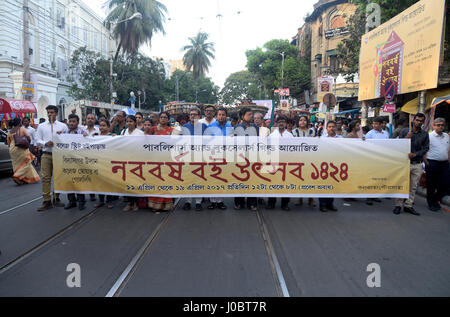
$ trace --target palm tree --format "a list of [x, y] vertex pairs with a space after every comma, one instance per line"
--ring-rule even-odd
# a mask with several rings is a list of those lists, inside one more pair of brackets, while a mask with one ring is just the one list
[[209, 36], [210, 35], [204, 32], [199, 32], [195, 38], [188, 38], [192, 45], [187, 45], [182, 48], [182, 51], [186, 51], [183, 57], [183, 62], [185, 66], [187, 71], [193, 70], [194, 79], [197, 79], [201, 76], [205, 75], [211, 65], [210, 58], [215, 59], [213, 52], [215, 52], [214, 43], [209, 42], [209, 43], [206, 42]]
[[160, 32], [165, 35], [163, 23], [165, 22], [165, 18], [164, 13], [168, 13], [165, 5], [155, 0], [109, 0], [103, 5], [108, 7], [111, 11], [106, 18], [105, 24], [109, 29], [111, 26], [111, 22], [116, 22], [126, 20], [138, 12], [142, 14], [142, 19], [134, 19], [121, 23], [115, 24], [113, 35], [119, 43], [115, 57], [116, 61], [121, 48], [126, 54], [135, 55], [142, 44], [147, 43], [151, 46], [151, 40], [154, 33]]

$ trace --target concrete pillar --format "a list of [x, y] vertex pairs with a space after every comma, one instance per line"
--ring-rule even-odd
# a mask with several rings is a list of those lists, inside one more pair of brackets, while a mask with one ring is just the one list
[[421, 91], [419, 94], [419, 99], [418, 112], [423, 114], [425, 113], [426, 101], [426, 91]]

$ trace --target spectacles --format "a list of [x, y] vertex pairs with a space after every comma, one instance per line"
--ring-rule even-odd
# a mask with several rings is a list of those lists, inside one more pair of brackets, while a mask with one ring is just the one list
[[161, 116], [160, 119], [164, 119], [162, 118], [167, 119], [169, 118], [166, 116]]
[[444, 126], [446, 125], [444, 124], [435, 124], [435, 126], [439, 127]]

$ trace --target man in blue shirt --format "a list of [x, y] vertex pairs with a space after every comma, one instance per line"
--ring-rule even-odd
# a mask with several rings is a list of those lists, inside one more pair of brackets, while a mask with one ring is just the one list
[[[219, 108], [217, 112], [217, 121], [210, 124], [205, 132], [205, 135], [214, 136], [220, 137], [220, 136], [224, 137], [229, 136], [233, 133], [233, 128], [231, 124], [227, 122], [227, 110], [224, 108]], [[223, 198], [211, 198], [211, 204], [207, 208], [211, 210], [216, 208], [224, 210], [228, 207], [224, 203]]]
[[[207, 128], [206, 124], [202, 123], [198, 123], [201, 117], [201, 112], [199, 108], [195, 107], [190, 109], [189, 118], [190, 121], [182, 127], [182, 135], [198, 135], [202, 136]], [[201, 203], [203, 198], [196, 198], [196, 211], [202, 211], [202, 207]], [[190, 210], [191, 208], [192, 198], [188, 198], [183, 208], [185, 210]]]

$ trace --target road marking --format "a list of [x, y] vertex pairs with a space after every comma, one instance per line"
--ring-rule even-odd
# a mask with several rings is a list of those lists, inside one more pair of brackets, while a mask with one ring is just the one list
[[17, 206], [4, 211], [0, 212], [0, 215], [5, 214], [16, 209], [24, 206], [41, 199], [44, 197], [41, 196], [32, 200]]
[[175, 202], [173, 211], [167, 213], [157, 227], [152, 233], [141, 248], [133, 258], [129, 264], [125, 269], [109, 291], [104, 297], [118, 297], [125, 286], [129, 280], [136, 270], [139, 264], [147, 253], [149, 249], [159, 234], [161, 230], [167, 222], [171, 214], [174, 213], [179, 203], [183, 199], [179, 199]]
[[274, 273], [276, 276], [278, 283], [277, 287], [281, 293], [282, 297], [290, 297], [289, 291], [288, 291], [286, 283], [277, 257], [267, 228], [264, 219], [263, 215], [258, 211], [257, 216], [260, 226], [262, 235], [264, 240], [271, 264], [273, 265]]

